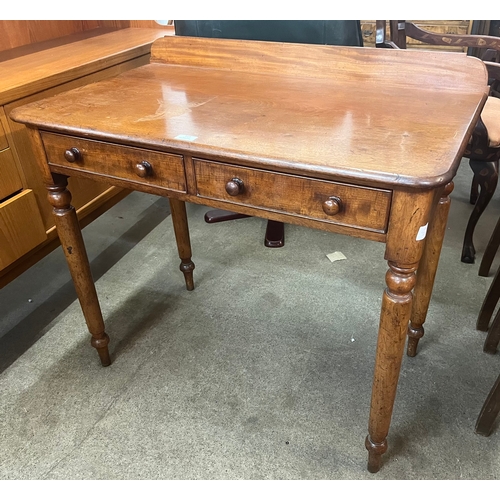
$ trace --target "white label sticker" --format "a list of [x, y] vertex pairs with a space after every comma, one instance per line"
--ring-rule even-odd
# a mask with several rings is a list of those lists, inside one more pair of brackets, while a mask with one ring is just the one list
[[173, 139], [189, 141], [193, 141], [197, 139], [197, 136], [194, 136], [181, 134], [179, 135], [178, 135]]
[[347, 258], [342, 252], [338, 251], [331, 253], [326, 255], [328, 259], [332, 262], [334, 262], [340, 260], [346, 260]]
[[428, 225], [428, 223], [419, 228], [416, 238], [416, 241], [420, 241], [424, 239], [426, 236]]

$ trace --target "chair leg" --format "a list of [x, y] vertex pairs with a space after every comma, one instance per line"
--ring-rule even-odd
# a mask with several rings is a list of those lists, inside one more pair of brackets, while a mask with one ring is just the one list
[[215, 223], [233, 220], [251, 217], [251, 216], [224, 210], [215, 209], [210, 211], [206, 212], [204, 218], [206, 223]]
[[479, 272], [478, 271], [479, 276], [488, 277], [491, 267], [493, 261], [500, 245], [500, 217], [491, 236], [486, 248], [480, 265]]
[[483, 347], [483, 351], [487, 353], [494, 354], [496, 353], [498, 345], [500, 341], [500, 311], [497, 312], [493, 321], [490, 327]]
[[474, 173], [474, 178], [476, 178], [480, 188], [480, 192], [473, 210], [470, 217], [465, 233], [461, 259], [465, 263], [474, 263], [475, 257], [475, 249], [473, 243], [473, 233], [478, 220], [488, 204], [496, 188], [498, 180], [498, 173], [497, 162], [489, 162], [474, 160], [470, 159], [469, 163]]
[[488, 328], [491, 317], [500, 297], [500, 268], [495, 275], [481, 307], [477, 320], [476, 329], [482, 331], [488, 331]]
[[500, 411], [500, 375], [494, 384], [487, 397], [476, 422], [475, 431], [478, 434], [485, 436], [489, 436], [493, 429], [494, 422]]
[[[275, 221], [268, 220], [267, 225], [264, 243], [266, 247], [273, 248], [284, 247], [284, 223]], [[205, 223], [215, 223], [239, 219], [251, 217], [251, 216], [221, 209], [215, 209], [206, 212], [204, 217]]]
[[270, 220], [268, 220], [265, 237], [265, 241], [264, 243], [266, 247], [274, 248], [283, 247], [284, 245], [284, 223]]
[[477, 201], [479, 190], [479, 186], [478, 179], [476, 175], [474, 175], [473, 178], [471, 185], [470, 198], [469, 197], [470, 204], [474, 205]]

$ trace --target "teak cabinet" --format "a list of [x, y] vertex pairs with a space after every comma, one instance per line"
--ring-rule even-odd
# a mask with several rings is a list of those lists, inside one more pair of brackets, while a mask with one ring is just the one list
[[[14, 122], [9, 117], [10, 112], [18, 106], [116, 75], [149, 62], [151, 44], [156, 39], [173, 33], [173, 27], [161, 27], [156, 28], [94, 29], [91, 33], [62, 37], [60, 45], [56, 42], [40, 44], [38, 48], [21, 47], [17, 50], [0, 52], [0, 178], [0, 289], [59, 245], [52, 214], [46, 199], [46, 191], [40, 176], [25, 126]], [[72, 202], [77, 210], [80, 223], [83, 227], [127, 195], [129, 191], [93, 181], [75, 178], [70, 181], [74, 196]]]

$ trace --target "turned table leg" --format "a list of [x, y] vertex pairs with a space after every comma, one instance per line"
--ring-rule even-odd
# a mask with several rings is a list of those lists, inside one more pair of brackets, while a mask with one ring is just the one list
[[453, 189], [453, 181], [446, 185], [437, 205], [435, 209], [433, 218], [429, 223], [424, 249], [417, 273], [417, 280], [413, 294], [414, 296], [410, 323], [408, 330], [408, 338], [407, 355], [413, 357], [416, 355], [418, 342], [424, 336], [424, 330], [423, 325], [426, 319], [428, 309], [431, 297], [444, 237], [451, 201], [449, 196]]
[[66, 258], [76, 291], [89, 331], [92, 335], [91, 344], [97, 351], [103, 366], [107, 366], [111, 364], [108, 348], [109, 338], [105, 332], [104, 323], [93, 280], [87, 255], [75, 209], [71, 204], [71, 194], [67, 189], [67, 176], [52, 174], [53, 184], [47, 186], [49, 203], [51, 203], [59, 238]]
[[386, 244], [385, 258], [389, 267], [385, 279], [387, 286], [383, 294], [375, 362], [368, 432], [365, 442], [368, 453], [368, 470], [375, 473], [380, 469], [383, 455], [387, 449], [387, 439], [391, 420], [412, 306], [412, 291], [416, 282], [416, 272], [423, 252], [424, 242], [432, 211], [437, 199], [437, 194], [434, 190], [418, 193], [394, 190]]
[[184, 274], [187, 290], [192, 291], [194, 287], [193, 273], [195, 266], [191, 259], [192, 255], [188, 224], [186, 211], [185, 202], [174, 198], [169, 199], [171, 209], [171, 213], [176, 240], [178, 249], [178, 253], [181, 260], [180, 269]]
[[410, 316], [412, 297], [411, 291], [416, 281], [415, 272], [418, 264], [403, 265], [389, 262], [389, 270], [386, 275], [387, 288], [383, 295], [382, 307], [376, 355], [369, 425], [369, 433], [364, 444], [369, 452], [368, 467], [369, 472], [376, 472], [381, 468], [381, 455], [387, 451], [387, 440], [402, 359], [403, 355], [408, 323]]

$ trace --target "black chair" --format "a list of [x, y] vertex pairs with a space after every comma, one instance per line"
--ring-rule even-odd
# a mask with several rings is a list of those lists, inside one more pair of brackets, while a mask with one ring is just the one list
[[[253, 40], [298, 43], [353, 46], [363, 46], [360, 22], [356, 20], [304, 21], [276, 20], [268, 21], [245, 20], [231, 21], [226, 20], [218, 21], [212, 21], [174, 20], [175, 34], [181, 36]], [[268, 247], [282, 247], [284, 243], [284, 223], [268, 220], [264, 244]], [[250, 217], [246, 215], [223, 210], [210, 210], [205, 215], [205, 222], [212, 223]]]

